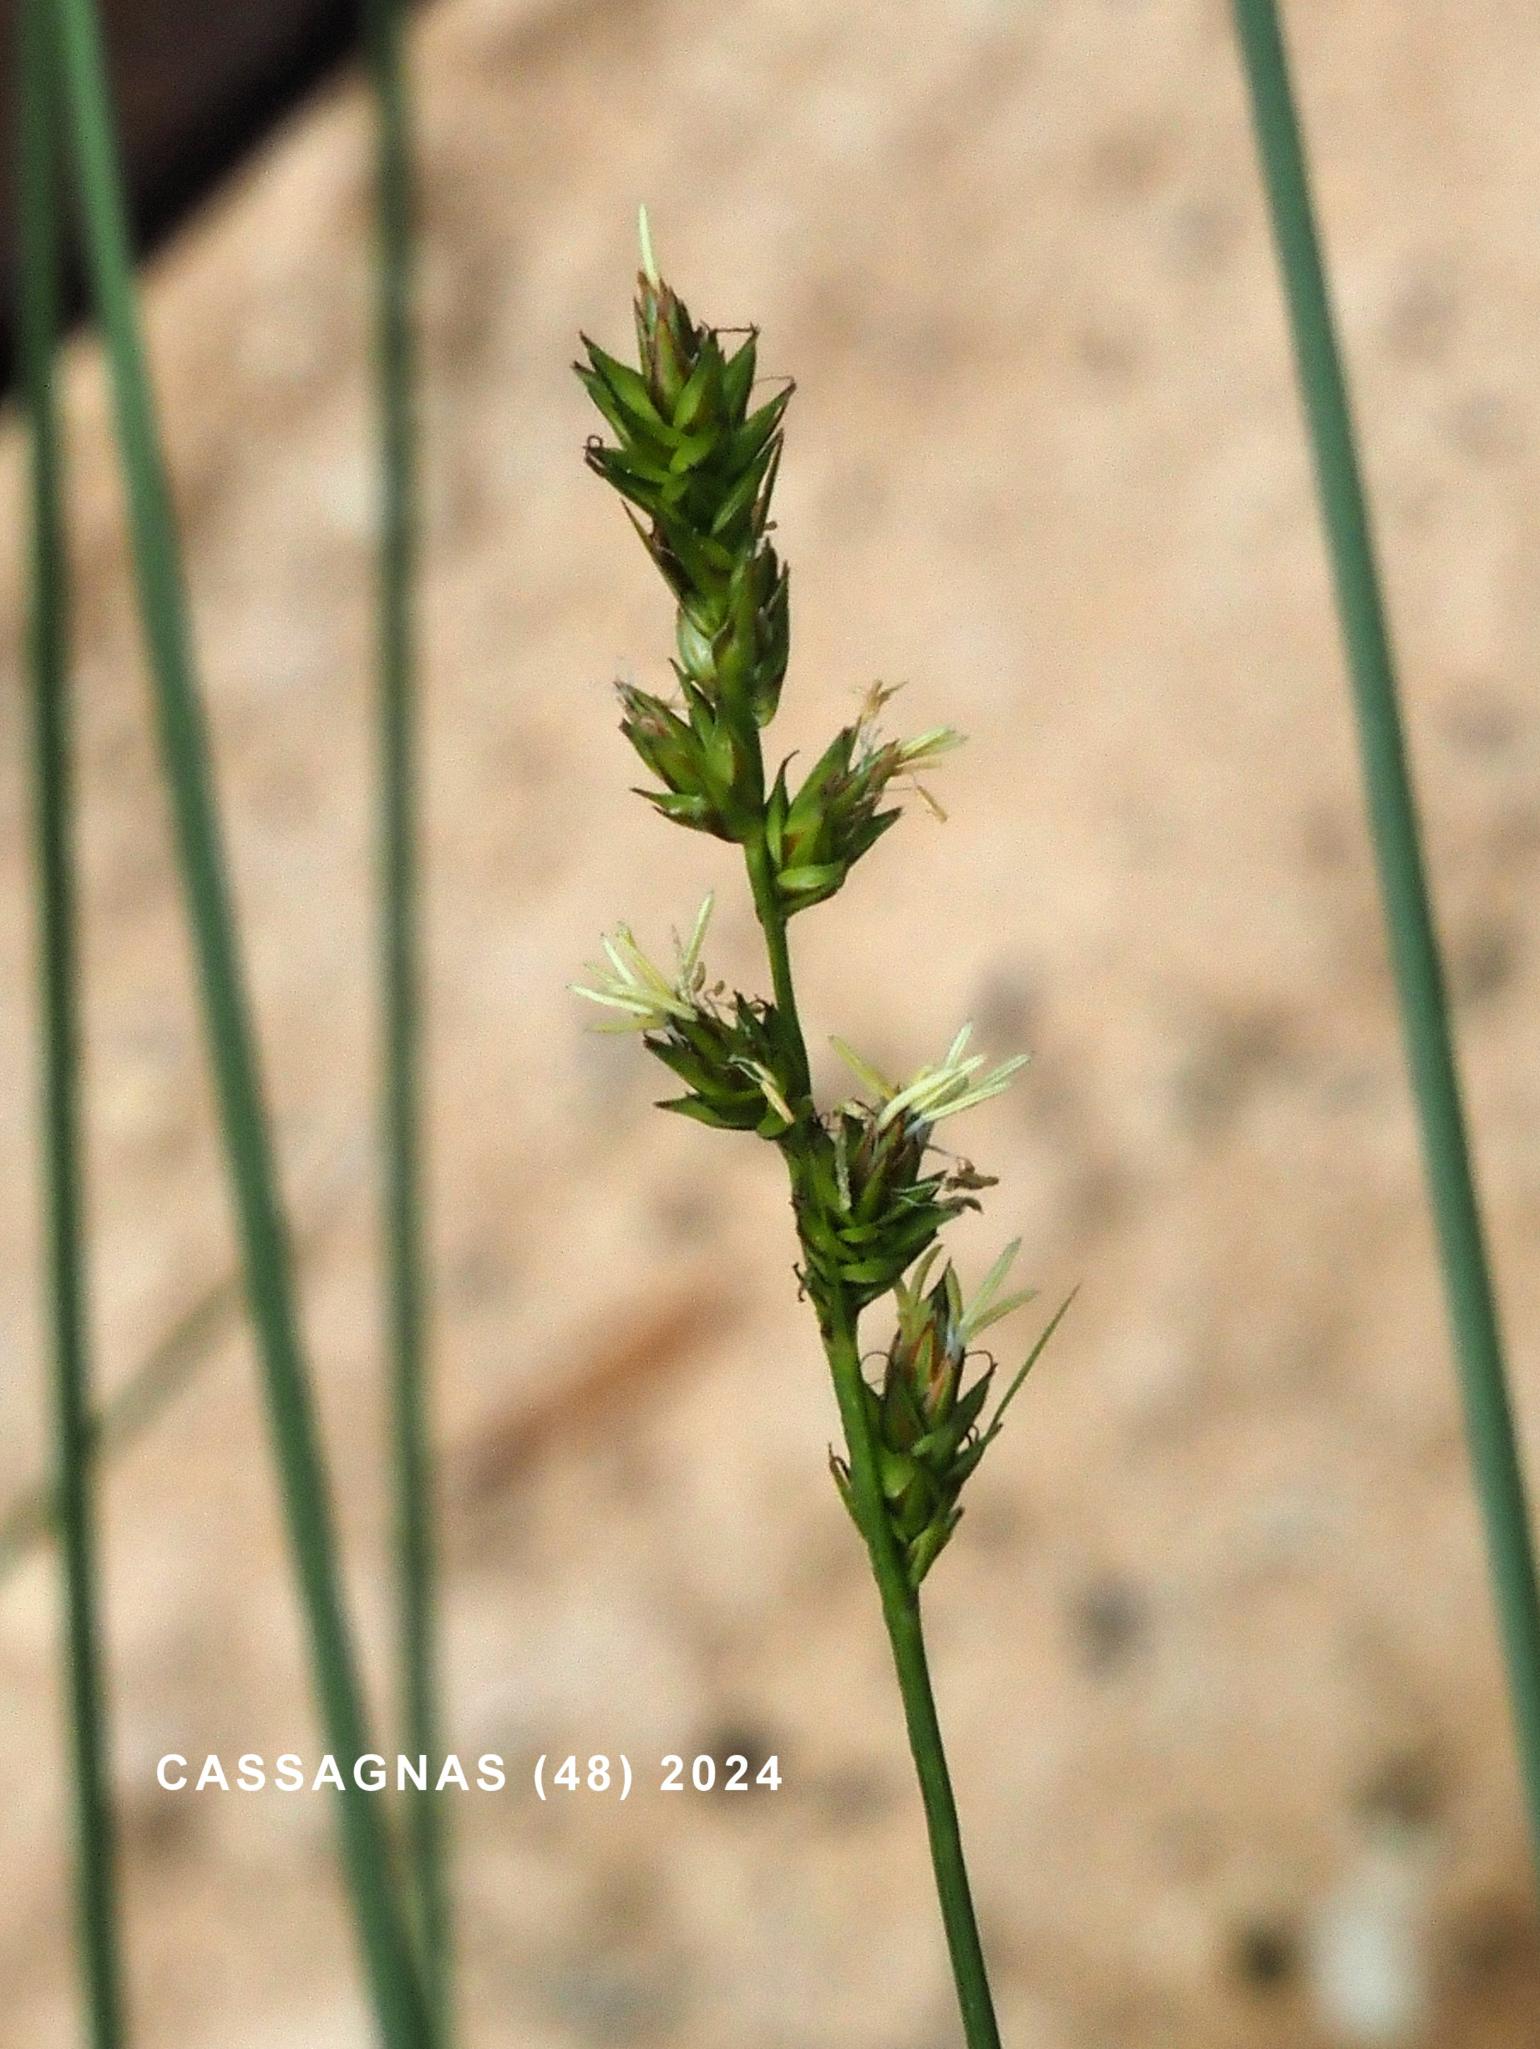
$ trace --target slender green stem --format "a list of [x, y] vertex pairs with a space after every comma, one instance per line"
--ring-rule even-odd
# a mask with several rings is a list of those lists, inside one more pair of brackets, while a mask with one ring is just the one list
[[1459, 1359], [1470, 1447], [1483, 1512], [1530, 1813], [1533, 1850], [1540, 1863], [1540, 1606], [1529, 1515], [1507, 1384], [1498, 1315], [1471, 1164], [1442, 969], [1398, 705], [1396, 675], [1345, 383], [1312, 205], [1302, 139], [1275, 0], [1235, 0], [1235, 13], [1290, 318], [1360, 735], [1363, 771], [1452, 1327]]
[[[819, 1303], [820, 1324], [847, 1447], [852, 1497], [878, 1588], [926, 1818], [934, 1874], [968, 2049], [999, 2049], [1000, 2040], [965, 1861], [959, 1820], [925, 1654], [919, 1596], [912, 1588], [891, 1527], [881, 1488], [878, 1455], [863, 1393], [856, 1316], [841, 1291]], [[786, 916], [777, 899], [771, 862], [761, 837], [745, 846], [750, 883], [771, 966], [777, 1012], [801, 1080], [792, 1103], [809, 1114], [809, 1064], [792, 975]], [[794, 1146], [783, 1145], [795, 1192], [797, 1169]]]
[[921, 1790], [935, 1879], [968, 2049], [999, 2049], [999, 2034], [963, 1850], [959, 1820], [929, 1674], [918, 1594], [910, 1587], [889, 1526], [863, 1394], [855, 1323], [842, 1303], [835, 1307], [824, 1335], [849, 1454], [851, 1486], [871, 1558], [893, 1656], [911, 1750]]
[[140, 334], [127, 224], [96, 8], [91, 0], [53, 0], [82, 204], [86, 256], [110, 362], [141, 612], [152, 665], [161, 737], [201, 985], [206, 1025], [294, 1564], [308, 1626], [314, 1679], [325, 1733], [346, 1782], [339, 1801], [344, 1860], [381, 2042], [389, 2049], [423, 2049], [428, 2038], [421, 1990], [400, 1910], [379, 1803], [356, 1785], [352, 1765], [368, 1748], [360, 1684], [341, 1602], [340, 1573], [322, 1453], [292, 1287], [287, 1246], [225, 871], [172, 508]]
[[787, 920], [778, 902], [773, 863], [762, 832], [745, 844], [745, 856], [755, 909], [763, 933], [771, 971], [775, 1004], [794, 1064], [793, 1093], [799, 1108], [808, 1102], [810, 1087], [810, 1064], [800, 1019], [790, 959]]
[[110, 1790], [97, 1574], [82, 1161], [76, 892], [73, 847], [73, 752], [69, 695], [69, 596], [62, 494], [63, 455], [52, 367], [59, 323], [58, 141], [57, 75], [46, 0], [23, 0], [19, 12], [20, 367], [30, 431], [31, 580], [28, 650], [32, 687], [36, 862], [43, 1053], [41, 1114], [52, 1335], [56, 1482], [65, 1588], [65, 1645], [76, 1830], [76, 1912], [83, 1989], [93, 2049], [116, 2049], [126, 2039], [117, 1930], [116, 1842]]
[[[425, 1335], [425, 1272], [418, 1069], [419, 1019], [415, 642], [413, 599], [418, 550], [416, 486], [415, 343], [413, 320], [413, 155], [401, 0], [365, 0], [365, 39], [376, 110], [377, 313], [376, 347], [382, 479], [382, 520], [378, 583], [378, 692], [381, 766], [380, 861], [382, 912], [381, 978], [385, 1073], [381, 1112], [386, 1218], [385, 1242], [394, 1442], [400, 1713], [408, 1751], [433, 1756], [439, 1749], [433, 1471]], [[451, 1961], [444, 1802], [431, 1783], [409, 1796], [408, 1847], [420, 1954], [438, 2042], [449, 2039]]]

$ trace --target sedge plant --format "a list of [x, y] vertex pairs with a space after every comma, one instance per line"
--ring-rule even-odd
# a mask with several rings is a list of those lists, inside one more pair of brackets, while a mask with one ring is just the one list
[[[1055, 1317], [990, 1412], [997, 1370], [976, 1341], [1030, 1296], [1007, 1288], [1017, 1243], [1007, 1247], [970, 1299], [939, 1237], [990, 1181], [935, 1144], [940, 1124], [1007, 1088], [1024, 1055], [989, 1067], [963, 1026], [940, 1059], [899, 1083], [835, 1040], [857, 1084], [849, 1099], [824, 1109], [815, 1100], [789, 945], [791, 920], [836, 896], [856, 864], [899, 819], [901, 795], [961, 740], [946, 726], [906, 739], [883, 738], [879, 725], [890, 692], [877, 687], [804, 775], [766, 761], [765, 736], [778, 708], [789, 655], [789, 578], [772, 541], [771, 510], [791, 386], [760, 392], [754, 329], [733, 338], [696, 322], [654, 264], [644, 213], [636, 308], [639, 368], [587, 341], [577, 371], [611, 435], [588, 442], [587, 464], [618, 493], [677, 608], [672, 696], [620, 684], [621, 727], [650, 778], [640, 793], [667, 821], [739, 847], [768, 958], [772, 996], [728, 992], [711, 981], [702, 956], [713, 899], [708, 895], [669, 967], [654, 962], [623, 925], [577, 992], [605, 1010], [604, 1030], [637, 1032], [679, 1087], [661, 1106], [716, 1130], [755, 1134], [778, 1149], [789, 1177], [801, 1289], [816, 1316], [845, 1438], [832, 1474], [869, 1557], [889, 1638], [929, 1831], [930, 1854], [969, 2049], [996, 2049], [999, 2037], [928, 1667], [921, 1619], [920, 1588], [961, 1520], [961, 1495], [1059, 1318]], [[876, 1374], [862, 1364], [868, 1315], [890, 1300]]]

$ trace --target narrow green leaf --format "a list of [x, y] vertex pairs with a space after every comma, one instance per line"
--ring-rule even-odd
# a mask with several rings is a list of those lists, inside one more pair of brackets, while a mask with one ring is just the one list
[[1017, 1393], [1048, 1344], [1079, 1291], [1078, 1285], [1067, 1297], [1033, 1346], [1002, 1397], [984, 1439], [987, 1444], [999, 1433], [1006, 1412]]

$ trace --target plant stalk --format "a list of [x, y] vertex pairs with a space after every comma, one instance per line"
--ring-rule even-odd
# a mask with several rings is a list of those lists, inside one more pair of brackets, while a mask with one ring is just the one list
[[745, 857], [755, 911], [763, 933], [772, 979], [775, 1006], [785, 1032], [795, 1068], [793, 1099], [796, 1108], [811, 1112], [809, 1059], [801, 1025], [789, 952], [788, 922], [778, 902], [773, 862], [762, 831], [745, 843]]
[[[855, 1313], [841, 1290], [816, 1305], [849, 1457], [851, 1490], [875, 1578], [889, 1639], [926, 1820], [932, 1863], [967, 2049], [1000, 2049], [1000, 2039], [965, 1860], [959, 1820], [925, 1653], [919, 1594], [912, 1588], [893, 1536], [881, 1490], [878, 1457], [864, 1400]], [[771, 967], [777, 1010], [802, 1082], [792, 1104], [805, 1117], [813, 1114], [809, 1091], [809, 1064], [790, 963], [787, 918], [777, 898], [769, 852], [761, 835], [747, 842], [745, 852], [752, 892]], [[796, 1192], [795, 1153], [783, 1143]]]
[[1396, 672], [1339, 346], [1337, 341], [1284, 41], [1274, 0], [1233, 0], [1279, 261], [1359, 728], [1363, 773], [1451, 1323], [1458, 1359], [1470, 1449], [1483, 1515], [1528, 1805], [1533, 1853], [1540, 1868], [1540, 1606], [1530, 1519], [1508, 1388], [1500, 1323], [1474, 1179], [1453, 1043], [1448, 1001], [1398, 704]]
[[[385, 1246], [393, 1446], [400, 1718], [408, 1752], [433, 1757], [440, 1751], [434, 1473], [429, 1407], [419, 1078], [418, 753], [414, 593], [419, 550], [415, 394], [413, 149], [402, 0], [365, 0], [365, 46], [376, 114], [376, 361], [382, 497], [377, 593], [377, 652], [380, 765], [381, 1006], [385, 1031], [381, 1131], [385, 1187]], [[449, 2041], [451, 1960], [444, 1801], [430, 1782], [408, 1794], [407, 1851], [417, 1936], [436, 2043]]]
[[109, 358], [141, 613], [151, 660], [162, 747], [199, 973], [208, 1039], [294, 1566], [308, 1628], [314, 1681], [325, 1736], [346, 1781], [339, 1803], [344, 1864], [380, 2039], [386, 2049], [424, 2049], [429, 2039], [420, 1983], [401, 1915], [379, 1803], [355, 1784], [352, 1765], [369, 1748], [359, 1678], [342, 1606], [340, 1572], [318, 1427], [300, 1335], [286, 1240], [226, 876], [171, 500], [140, 333], [128, 229], [97, 12], [92, 0], [52, 0], [81, 200], [87, 263]]
[[841, 1302], [824, 1335], [849, 1454], [852, 1491], [860, 1512], [892, 1651], [910, 1747], [922, 1795], [934, 1875], [968, 2049], [999, 2049], [1000, 2039], [965, 1860], [958, 1815], [928, 1668], [918, 1593], [910, 1587], [888, 1525], [862, 1390], [858, 1343], [853, 1320]]
[[60, 246], [57, 166], [59, 139], [58, 81], [46, 0], [23, 0], [18, 12], [19, 136], [19, 363], [30, 436], [30, 581], [27, 649], [31, 681], [39, 983], [42, 1029], [41, 1126], [48, 1261], [57, 1503], [64, 1575], [65, 1649], [76, 1836], [75, 1881], [78, 1948], [89, 2039], [94, 2049], [118, 2049], [126, 2037], [117, 1923], [116, 1834], [112, 1810], [99, 1608], [83, 1179], [78, 937], [73, 814], [74, 751], [69, 676], [69, 590], [63, 498], [63, 452], [54, 376], [59, 317]]

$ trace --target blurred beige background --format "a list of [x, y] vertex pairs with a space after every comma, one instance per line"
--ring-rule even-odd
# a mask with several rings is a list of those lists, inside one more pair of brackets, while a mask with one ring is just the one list
[[[660, 1089], [634, 1044], [590, 1037], [564, 985], [623, 914], [659, 944], [711, 883], [721, 889], [712, 965], [757, 985], [753, 927], [726, 849], [665, 828], [627, 792], [608, 682], [664, 673], [667, 599], [613, 503], [581, 466], [583, 397], [567, 368], [580, 327], [627, 338], [633, 219], [649, 203], [664, 264], [698, 315], [762, 323], [764, 368], [799, 378], [781, 493], [796, 653], [782, 722], [784, 745], [816, 745], [873, 678], [906, 681], [911, 726], [950, 720], [973, 737], [944, 775], [949, 824], [918, 814], [795, 933], [811, 1022], [907, 1069], [939, 1049], [962, 1017], [1036, 1062], [1010, 1096], [972, 1114], [965, 1147], [1002, 1180], [957, 1238], [976, 1274], [1008, 1236], [1047, 1300], [1081, 1299], [972, 1490], [972, 1506], [928, 1592], [934, 1659], [1010, 2049], [1517, 2049], [1535, 2036], [1536, 1921], [1477, 1534], [1366, 847], [1350, 724], [1226, 12], [1218, 0], [945, 0], [921, 10], [805, 0], [442, 0], [421, 21], [430, 560], [423, 604], [431, 880], [433, 1222], [452, 1738], [507, 1753], [516, 1777], [457, 1804], [465, 2039], [480, 2049], [942, 2049], [956, 2039], [908, 1760], [866, 1569], [829, 1483], [823, 1449], [837, 1424], [790, 1270], [790, 1222], [769, 1153], [650, 1112]], [[127, 585], [99, 363], [72, 351], [100, 1372], [110, 1388], [170, 1349], [188, 1370], [155, 1425], [114, 1459], [106, 1493], [118, 1768], [140, 2041], [157, 2049], [359, 2049], [366, 2037], [320, 1797], [169, 1796], [153, 1781], [162, 1752], [319, 1750], [275, 1519]], [[354, 84], [305, 111], [155, 268], [148, 286], [255, 995], [348, 1541], [352, 1594], [377, 1674], [389, 1642], [372, 1148], [367, 112]], [[1290, 9], [1374, 484], [1520, 1397], [1540, 1367], [1540, 239], [1534, 230], [1540, 31], [1531, 9], [1296, 0]], [[0, 2041], [40, 2049], [74, 2041], [50, 1554], [36, 1549], [0, 1583]], [[14, 520], [0, 534], [0, 1482], [10, 1498], [45, 1458], [32, 1193], [26, 848]], [[540, 1805], [522, 1775], [540, 1752], [779, 1755], [781, 1792]], [[0, 434], [7, 502], [18, 503], [14, 420]]]

